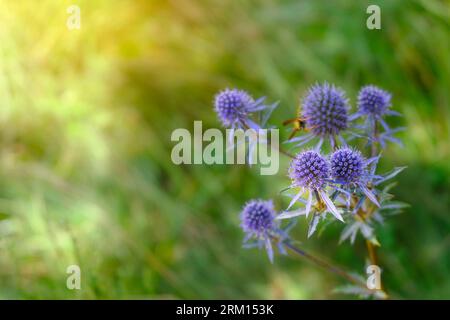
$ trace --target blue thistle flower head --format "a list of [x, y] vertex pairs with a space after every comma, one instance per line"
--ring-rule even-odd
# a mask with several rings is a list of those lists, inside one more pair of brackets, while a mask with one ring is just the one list
[[391, 105], [391, 94], [386, 91], [379, 88], [373, 85], [368, 85], [361, 88], [358, 95], [358, 108], [360, 113], [367, 115], [372, 115], [378, 117], [383, 116], [388, 110]]
[[329, 172], [329, 166], [327, 160], [316, 151], [311, 150], [299, 153], [292, 161], [289, 170], [289, 176], [293, 182], [293, 186], [317, 190], [318, 189], [322, 189], [325, 185]]
[[331, 174], [332, 178], [336, 180], [336, 182], [340, 183], [344, 185], [348, 185], [354, 183], [358, 183], [362, 181], [364, 174], [365, 166], [365, 160], [359, 151], [345, 147], [335, 151], [331, 156]]
[[267, 201], [256, 199], [248, 202], [243, 209], [241, 213], [241, 226], [243, 230], [247, 235], [251, 236], [255, 236], [259, 238], [266, 238], [268, 234], [275, 229], [275, 217], [276, 213], [272, 201]]
[[320, 137], [338, 135], [341, 131], [346, 129], [348, 125], [348, 111], [349, 107], [348, 102], [344, 92], [333, 85], [329, 85], [328, 82], [320, 85], [318, 84], [310, 88], [308, 93], [303, 102], [303, 117], [305, 118], [307, 127], [310, 128], [313, 134]]
[[254, 102], [253, 98], [245, 91], [236, 89], [225, 89], [217, 94], [215, 98], [215, 110], [217, 113], [220, 120], [226, 128], [237, 124], [245, 122], [249, 113]]

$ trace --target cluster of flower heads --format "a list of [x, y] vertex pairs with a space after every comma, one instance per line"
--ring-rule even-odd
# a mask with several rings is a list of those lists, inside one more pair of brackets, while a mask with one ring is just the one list
[[374, 193], [367, 187], [367, 183], [377, 178], [367, 170], [368, 165], [376, 158], [369, 159], [368, 162], [358, 150], [345, 147], [335, 150], [329, 157], [322, 156], [318, 151], [313, 150], [309, 150], [301, 152], [292, 160], [289, 170], [289, 176], [292, 181], [290, 188], [299, 188], [300, 190], [293, 198], [287, 209], [290, 209], [300, 198], [306, 191], [308, 194], [305, 210], [284, 213], [278, 218], [291, 218], [298, 215], [304, 215], [307, 217], [310, 212], [314, 196], [319, 203], [323, 203], [328, 211], [334, 215], [338, 220], [343, 221], [342, 215], [337, 208], [328, 194], [327, 188], [331, 188], [335, 193], [334, 197], [340, 194], [346, 196], [346, 201], [347, 207], [350, 207], [350, 201], [351, 193], [361, 192], [365, 196], [372, 200], [375, 205], [380, 206]]
[[[302, 100], [298, 118], [305, 123], [306, 134], [287, 140], [288, 143], [296, 142], [295, 147], [303, 146], [314, 139], [318, 139], [315, 148], [299, 151], [291, 161], [288, 172], [291, 183], [287, 190], [295, 190], [287, 209], [277, 213], [271, 200], [252, 200], [245, 205], [241, 213], [241, 227], [246, 235], [244, 242], [246, 247], [265, 247], [272, 262], [273, 256], [272, 242], [277, 241], [280, 253], [284, 253], [283, 241], [289, 239], [288, 232], [295, 222], [282, 229], [280, 225], [282, 219], [294, 218], [303, 215], [307, 218], [313, 212], [313, 217], [309, 223], [308, 237], [314, 233], [319, 222], [326, 219], [327, 213], [331, 213], [336, 219], [347, 224], [341, 236], [342, 241], [350, 236], [352, 243], [358, 230], [369, 240], [378, 243], [373, 234], [372, 221], [382, 221], [381, 211], [388, 209], [399, 209], [401, 205], [390, 202], [390, 196], [385, 189], [379, 190], [378, 185], [399, 173], [404, 168], [395, 168], [392, 172], [382, 175], [375, 174], [380, 155], [373, 154], [366, 159], [358, 149], [349, 147], [347, 142], [355, 138], [365, 138], [368, 145], [378, 144], [384, 148], [386, 141], [401, 143], [391, 135], [402, 129], [391, 129], [384, 120], [385, 115], [400, 115], [391, 109], [391, 94], [373, 85], [362, 87], [357, 98], [357, 112], [350, 114], [350, 104], [344, 91], [336, 86], [325, 83], [312, 86]], [[265, 127], [271, 113], [278, 104], [264, 105], [265, 97], [255, 100], [247, 92], [236, 89], [227, 89], [216, 95], [214, 106], [217, 114], [224, 127], [234, 129], [257, 129]], [[324, 141], [328, 141], [332, 151], [329, 155], [322, 155], [321, 150]], [[355, 218], [361, 210], [365, 212], [369, 205], [373, 207], [371, 216]], [[295, 204], [300, 204], [303, 208], [289, 211]], [[364, 125], [354, 123], [360, 118], [364, 119]], [[344, 133], [350, 133], [350, 138], [344, 138]], [[345, 215], [350, 218], [344, 220]]]
[[[316, 138], [318, 139], [316, 149], [320, 149], [324, 141], [328, 141], [333, 149], [339, 143], [346, 145], [347, 143], [342, 134], [345, 130], [353, 137], [363, 137], [367, 139], [369, 144], [376, 143], [380, 143], [384, 148], [386, 141], [401, 143], [393, 134], [403, 129], [401, 128], [392, 130], [384, 120], [384, 116], [400, 114], [390, 109], [391, 105], [391, 94], [375, 86], [371, 85], [362, 87], [358, 95], [357, 104], [358, 109], [354, 114], [350, 114], [350, 105], [345, 93], [342, 89], [327, 83], [313, 85], [309, 90], [306, 95], [301, 101], [298, 118], [304, 120], [306, 124], [306, 128], [309, 132], [302, 136], [293, 138], [287, 141], [288, 143], [295, 142], [297, 146], [301, 146]], [[376, 136], [370, 135], [362, 135], [354, 130], [358, 129], [377, 128], [378, 122], [385, 131], [377, 132]], [[362, 126], [350, 123], [361, 117], [366, 118], [366, 123]]]

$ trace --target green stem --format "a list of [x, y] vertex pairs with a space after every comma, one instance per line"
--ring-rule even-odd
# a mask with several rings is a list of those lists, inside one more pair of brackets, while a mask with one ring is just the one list
[[354, 284], [358, 286], [362, 289], [366, 291], [370, 294], [376, 292], [380, 292], [383, 299], [387, 299], [389, 298], [386, 292], [382, 289], [378, 290], [374, 290], [368, 289], [366, 283], [360, 279], [349, 273], [343, 269], [330, 263], [307, 252], [293, 245], [288, 239], [282, 242], [285, 246], [293, 252], [305, 258], [314, 264], [348, 281], [349, 282]]
[[377, 155], [377, 149], [378, 131], [378, 126], [376, 121], [374, 120], [373, 130], [373, 134], [372, 139], [373, 139], [371, 147], [371, 156], [374, 157]]
[[354, 283], [366, 289], [366, 284], [362, 281], [342, 269], [327, 262], [326, 261], [316, 257], [305, 251], [295, 246], [289, 241], [284, 241], [283, 244], [292, 251], [301, 256], [309, 260], [315, 264], [330, 272], [335, 274], [345, 279], [350, 282]]

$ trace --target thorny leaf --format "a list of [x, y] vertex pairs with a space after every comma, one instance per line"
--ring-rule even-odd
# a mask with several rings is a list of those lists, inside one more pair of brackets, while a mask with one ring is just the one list
[[376, 181], [375, 185], [381, 184], [383, 182], [393, 178], [407, 167], [405, 166], [403, 167], [396, 167], [390, 172], [383, 176], [383, 178], [377, 181]]
[[320, 220], [320, 214], [315, 213], [309, 223], [308, 234], [308, 238], [311, 237], [316, 230], [318, 224]]

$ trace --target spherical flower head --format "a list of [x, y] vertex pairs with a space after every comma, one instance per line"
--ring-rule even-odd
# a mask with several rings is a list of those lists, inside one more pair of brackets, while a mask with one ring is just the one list
[[358, 104], [359, 112], [367, 115], [382, 116], [388, 109], [391, 105], [391, 94], [377, 87], [372, 85], [368, 85], [361, 89], [358, 95]]
[[241, 226], [245, 233], [258, 236], [263, 238], [269, 232], [274, 229], [275, 225], [275, 212], [272, 201], [266, 201], [257, 199], [251, 201], [246, 204], [241, 213]]
[[300, 187], [304, 187], [317, 190], [323, 188], [328, 177], [329, 169], [329, 165], [325, 158], [315, 151], [305, 151], [300, 153], [292, 160], [289, 171], [289, 176], [292, 180], [294, 186]]
[[309, 91], [303, 102], [303, 117], [305, 118], [307, 127], [311, 129], [312, 133], [318, 136], [331, 136], [338, 135], [343, 130], [347, 129], [348, 117], [348, 111], [349, 107], [348, 102], [344, 92], [332, 85], [326, 83], [321, 85], [316, 85], [309, 89]]
[[361, 182], [364, 173], [365, 163], [364, 159], [359, 151], [348, 148], [341, 148], [333, 153], [331, 156], [331, 176], [339, 183], [346, 185], [353, 183]]
[[234, 89], [225, 89], [216, 95], [214, 105], [219, 118], [225, 127], [231, 126], [246, 119], [248, 111], [247, 109], [254, 101], [252, 97], [246, 92], [242, 90]]

